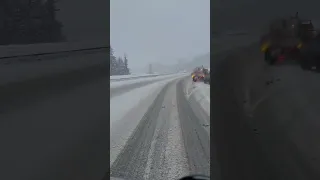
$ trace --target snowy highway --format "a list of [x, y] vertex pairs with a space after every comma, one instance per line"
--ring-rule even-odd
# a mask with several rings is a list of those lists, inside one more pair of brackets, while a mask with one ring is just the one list
[[[110, 100], [110, 155], [111, 177], [130, 179], [176, 179], [189, 174], [201, 174], [210, 175], [210, 97], [210, 86], [202, 83], [193, 83], [188, 74], [176, 74], [148, 83], [138, 82], [116, 87], [120, 92], [113, 96], [112, 86], [116, 86], [111, 83]], [[121, 90], [122, 86], [125, 90]]]
[[[35, 79], [26, 83], [22, 83], [1, 87], [0, 125], [0, 137], [1, 147], [0, 152], [1, 166], [6, 167], [1, 170], [0, 179], [67, 180], [72, 179], [82, 180], [93, 179], [102, 179], [109, 167], [108, 161], [109, 157], [113, 176], [154, 179], [158, 179], [162, 177], [178, 177], [189, 174], [190, 172], [209, 173], [209, 125], [202, 123], [208, 121], [207, 109], [199, 108], [210, 103], [208, 98], [199, 98], [203, 96], [208, 96], [209, 88], [205, 88], [200, 85], [195, 90], [184, 93], [185, 87], [184, 83], [191, 83], [185, 74], [157, 77], [152, 81], [146, 80], [148, 84], [141, 84], [142, 80], [131, 80], [111, 83], [109, 87], [106, 68], [93, 67], [82, 71], [66, 74], [50, 79]], [[109, 98], [106, 93], [109, 88], [121, 89], [121, 87], [126, 89]], [[191, 126], [197, 127], [196, 131], [201, 137], [201, 141], [196, 139], [195, 132], [191, 132]], [[194, 142], [203, 144], [205, 148], [189, 145]], [[199, 102], [199, 106], [191, 102], [193, 97]], [[106, 138], [110, 136], [110, 150]], [[189, 108], [193, 108], [197, 115], [192, 114]], [[106, 128], [110, 122], [110, 133]], [[205, 118], [198, 119], [198, 114]], [[192, 158], [187, 158], [189, 153]], [[189, 93], [189, 97], [183, 95]], [[108, 108], [110, 103], [110, 115]], [[193, 154], [204, 156], [199, 157]]]

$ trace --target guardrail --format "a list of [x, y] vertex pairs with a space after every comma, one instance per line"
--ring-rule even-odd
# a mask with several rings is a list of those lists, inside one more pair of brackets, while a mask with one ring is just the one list
[[50, 53], [66, 51], [70, 51], [80, 49], [89, 49], [93, 47], [109, 47], [110, 45], [101, 40], [99, 41], [76, 42], [72, 42], [52, 43], [30, 44], [26, 45], [12, 45], [0, 46], [0, 57], [7, 57], [20, 55], [37, 54], [46, 53]]
[[100, 46], [92, 46], [95, 44], [91, 44], [63, 43], [54, 43], [52, 44], [44, 44], [22, 45], [14, 45], [4, 46], [0, 47], [0, 65], [3, 64], [5, 65], [14, 63], [31, 62], [58, 58], [60, 58], [56, 56], [62, 56], [66, 57], [71, 55], [84, 54], [89, 54], [99, 52], [104, 52], [102, 51], [109, 52], [110, 47], [106, 45], [97, 44]]
[[[54, 94], [58, 94], [62, 91], [74, 88], [83, 84], [108, 79], [108, 59], [109, 53], [108, 46], [96, 46], [88, 47], [75, 46], [67, 47], [66, 45], [60, 44], [62, 46], [56, 45], [44, 45], [44, 48], [39, 45], [32, 45], [29, 47], [18, 46], [0, 47], [0, 99], [1, 113], [13, 111], [20, 107], [26, 106], [30, 103], [34, 102], [38, 99], [48, 97]], [[4, 49], [9, 50], [8, 52], [3, 52]]]
[[8, 83], [21, 82], [40, 77], [56, 75], [72, 71], [84, 69], [91, 67], [101, 67], [103, 66], [107, 68], [108, 63], [109, 47], [108, 45], [93, 46], [89, 47], [90, 44], [85, 45], [81, 44], [50, 44], [23, 46], [16, 46], [0, 47], [0, 78], [0, 86]]
[[51, 55], [67, 53], [82, 52], [90, 51], [101, 50], [107, 50], [111, 47], [103, 46], [105, 47], [99, 47], [87, 48], [77, 49], [69, 50], [59, 51], [51, 52], [35, 53], [19, 55], [4, 56], [0, 56], [0, 60], [5, 59], [19, 58], [26, 57], [38, 56]]

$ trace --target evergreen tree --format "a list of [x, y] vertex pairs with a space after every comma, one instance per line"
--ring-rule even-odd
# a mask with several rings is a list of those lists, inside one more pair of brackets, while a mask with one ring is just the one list
[[114, 52], [112, 48], [110, 46], [110, 75], [117, 75], [117, 68], [118, 64], [115, 55], [114, 57]]
[[27, 44], [36, 43], [53, 42], [62, 41], [66, 40], [62, 33], [61, 29], [62, 27], [61, 23], [56, 20], [56, 15], [55, 0], [49, 0], [45, 1], [41, 0], [30, 0], [26, 1], [8, 0], [0, 1], [0, 33], [1, 31], [0, 40], [0, 44]]
[[8, 13], [6, 12], [8, 7], [8, 3], [7, 5], [6, 1], [0, 1], [0, 45], [7, 44], [8, 38], [7, 33], [8, 35], [8, 29], [6, 27], [6, 20], [8, 16]]
[[128, 67], [128, 60], [126, 55], [125, 54], [123, 58], [121, 57], [116, 58], [114, 55], [114, 51], [110, 46], [110, 75], [126, 75], [130, 74], [130, 71]]
[[125, 53], [124, 58], [125, 72], [126, 75], [129, 75], [130, 73], [130, 69], [128, 67], [128, 60], [126, 55]]
[[47, 12], [45, 18], [47, 20], [43, 21], [47, 23], [45, 24], [44, 25], [45, 29], [47, 33], [47, 38], [50, 42], [59, 41], [65, 41], [66, 39], [62, 34], [62, 24], [56, 20], [56, 12], [60, 10], [56, 8], [56, 0], [47, 0], [45, 4], [45, 8]]
[[117, 71], [118, 75], [125, 75], [126, 74], [125, 71], [125, 65], [123, 59], [120, 57], [118, 57], [118, 66]]

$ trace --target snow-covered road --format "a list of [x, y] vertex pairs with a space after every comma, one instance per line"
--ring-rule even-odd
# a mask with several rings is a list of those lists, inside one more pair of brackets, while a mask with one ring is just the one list
[[[202, 83], [193, 83], [187, 74], [179, 74], [143, 84], [142, 81], [133, 83], [134, 81], [129, 85], [111, 85], [110, 98], [110, 156], [111, 176], [116, 177], [132, 179], [176, 179], [183, 176], [195, 173], [210, 175], [210, 100], [210, 86]], [[112, 96], [112, 87], [116, 87], [117, 91], [122, 91], [115, 96]], [[122, 87], [127, 90], [121, 90]]]
[[[140, 81], [135, 80], [129, 81], [134, 88], [109, 98], [106, 94], [109, 88], [108, 79], [105, 68], [93, 67], [84, 71], [71, 73], [50, 79], [38, 79], [28, 83], [16, 84], [12, 86], [1, 86], [1, 93], [0, 116], [1, 122], [0, 131], [1, 151], [0, 155], [1, 165], [6, 168], [0, 173], [0, 179], [29, 179], [64, 180], [75, 179], [79, 180], [94, 179], [101, 179], [111, 164], [113, 176], [153, 179], [172, 179], [192, 172], [208, 174], [209, 170], [209, 141], [208, 124], [204, 124], [208, 119], [208, 115], [202, 114], [203, 118], [198, 118], [198, 114], [204, 112], [185, 95], [186, 90], [185, 86], [191, 79], [184, 74], [180, 74], [162, 79], [154, 80], [143, 86], [136, 86]], [[110, 145], [108, 141], [109, 131], [106, 129], [110, 123]], [[128, 88], [126, 84], [118, 85], [117, 88]], [[195, 136], [195, 132], [200, 136], [200, 140]], [[107, 110], [110, 104], [110, 114]], [[200, 153], [204, 157], [197, 157]], [[121, 174], [124, 170], [128, 174]], [[189, 145], [196, 143], [194, 147]], [[109, 157], [111, 161], [108, 165]]]
[[164, 80], [172, 80], [172, 78], [181, 77], [179, 76], [184, 76], [187, 74], [181, 73], [179, 74], [167, 75], [163, 75], [155, 77], [143, 77], [138, 79], [128, 80], [118, 82], [110, 82], [110, 97], [112, 98], [116, 96], [118, 96], [126, 92], [130, 91], [134, 89], [148, 85]]

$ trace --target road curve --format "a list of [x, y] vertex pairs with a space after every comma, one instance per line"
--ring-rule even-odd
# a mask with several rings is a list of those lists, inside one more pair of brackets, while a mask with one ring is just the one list
[[202, 121], [194, 112], [190, 104], [185, 95], [184, 81], [189, 79], [184, 78], [171, 81], [163, 88], [138, 125], [133, 134], [126, 144], [122, 151], [114, 162], [111, 167], [111, 177], [118, 177], [126, 179], [176, 179], [191, 173], [198, 173], [210, 175], [210, 141], [208, 129], [206, 131], [207, 126], [203, 126]]
[[[181, 123], [182, 135], [184, 138], [184, 144], [186, 148], [187, 155], [189, 162], [189, 167], [192, 174], [210, 174], [210, 117], [204, 113], [203, 109], [195, 106], [199, 106], [198, 102], [194, 102], [192, 98], [188, 100], [185, 96], [185, 81], [180, 81], [177, 85], [177, 102], [180, 121]], [[191, 81], [190, 79], [187, 80]]]

